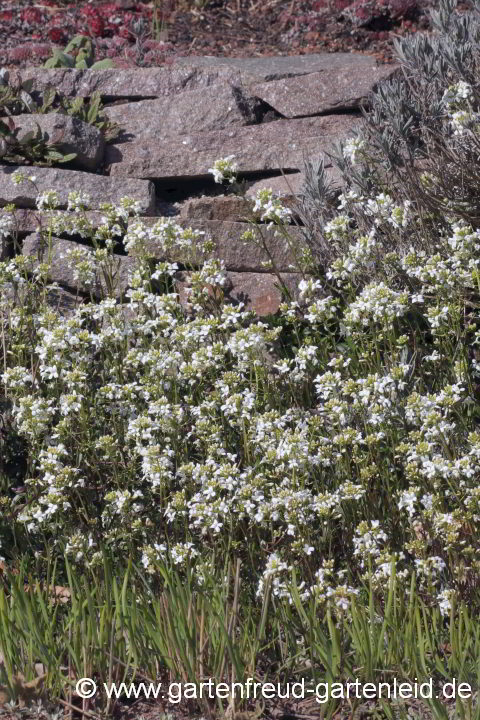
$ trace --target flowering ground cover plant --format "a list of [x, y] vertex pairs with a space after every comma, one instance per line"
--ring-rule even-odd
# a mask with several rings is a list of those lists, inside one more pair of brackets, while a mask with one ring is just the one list
[[[135, 200], [124, 198], [118, 207], [105, 205], [103, 222], [97, 230], [87, 220], [88, 196], [70, 194], [68, 223], [57, 209], [55, 192], [37, 197], [46, 262], [39, 264], [17, 253], [0, 265], [0, 305], [2, 320], [2, 552], [5, 564], [21, 572], [9, 575], [0, 598], [2, 673], [9, 688], [17, 672], [32, 673], [35, 661], [44, 663], [51, 694], [64, 698], [73, 676], [125, 677], [139, 671], [152, 677], [168, 671], [174, 679], [263, 677], [376, 681], [396, 675], [410, 680], [434, 677], [436, 685], [454, 677], [478, 690], [480, 637], [479, 377], [480, 237], [475, 201], [464, 184], [465, 204], [446, 205], [432, 172], [427, 204], [397, 181], [388, 188], [378, 170], [378, 148], [359, 135], [340, 146], [339, 164], [352, 183], [322, 207], [322, 234], [317, 236], [305, 224], [305, 246], [295, 248], [301, 276], [297, 301], [286, 294], [278, 315], [263, 319], [224, 300], [225, 269], [218, 260], [208, 259], [215, 242], [165, 217], [151, 228], [142, 223]], [[451, 65], [449, 82], [438, 88], [444, 148], [458, 146], [469, 158], [479, 139], [475, 86]], [[48, 305], [49, 249], [56, 235], [81, 235], [85, 248], [66, 257], [78, 283], [78, 307], [64, 318]], [[260, 191], [252, 211], [288, 239], [289, 210], [269, 191]], [[121, 249], [136, 263], [122, 303], [115, 292], [115, 255]], [[188, 310], [180, 304], [174, 280], [178, 265], [168, 259], [176, 253], [191, 273]], [[236, 186], [235, 158], [230, 155], [209, 168], [216, 181]], [[479, 718], [476, 697], [456, 702], [454, 717]], [[1, 214], [1, 237], [15, 239], [15, 208]], [[68, 585], [72, 601], [52, 604], [49, 589], [56, 583]], [[431, 717], [448, 718], [446, 707], [433, 698], [426, 702]], [[253, 224], [244, 241], [262, 243], [261, 225]], [[379, 702], [376, 716], [394, 717], [392, 708]], [[317, 198], [307, 189], [303, 208], [306, 214]], [[333, 718], [339, 705], [331, 700], [321, 711]], [[446, 1], [441, 10], [452, 25], [453, 4]], [[94, 301], [97, 279], [102, 277], [103, 299]], [[166, 260], [156, 261], [151, 247], [163, 248]]]

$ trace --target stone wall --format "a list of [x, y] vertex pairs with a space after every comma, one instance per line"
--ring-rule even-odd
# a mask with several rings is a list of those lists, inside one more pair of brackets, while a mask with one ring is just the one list
[[[151, 223], [159, 216], [175, 216], [178, 223], [208, 232], [217, 243], [217, 256], [224, 260], [228, 273], [228, 293], [232, 301], [242, 300], [260, 315], [276, 311], [280, 300], [276, 277], [262, 268], [265, 258], [259, 250], [245, 248], [240, 239], [247, 226], [248, 203], [215, 184], [208, 170], [217, 159], [234, 154], [241, 176], [248, 181], [247, 196], [253, 196], [260, 187], [271, 187], [288, 201], [302, 186], [304, 160], [330, 151], [334, 143], [348, 136], [361, 125], [360, 106], [377, 83], [397, 70], [393, 65], [378, 66], [370, 55], [338, 54], [235, 59], [206, 57], [178, 58], [171, 67], [101, 71], [34, 68], [21, 74], [33, 80], [33, 91], [40, 93], [50, 84], [69, 97], [88, 97], [95, 91], [100, 92], [108, 117], [120, 125], [122, 131], [113, 142], [106, 144], [100, 131], [75, 119], [55, 114], [16, 117], [15, 124], [27, 133], [35, 122], [68, 152], [78, 153], [70, 169], [0, 165], [0, 206], [13, 202], [22, 209], [18, 216], [18, 229], [22, 254], [41, 260], [42, 252], [36, 231], [35, 190], [31, 184], [14, 185], [10, 178], [16, 170], [35, 175], [38, 191], [56, 189], [62, 208], [66, 207], [68, 191], [77, 190], [88, 192], [93, 200], [91, 219], [100, 224], [102, 213], [94, 211], [103, 202], [115, 202], [127, 194], [141, 202], [142, 213]], [[65, 251], [75, 243], [72, 239], [58, 238], [54, 240], [52, 277], [61, 287], [62, 302], [67, 308], [73, 280], [64, 260]], [[284, 240], [267, 233], [269, 245], [287, 285], [294, 288], [298, 276], [291, 272], [293, 259]], [[119, 291], [127, 283], [131, 259], [118, 255]], [[182, 300], [186, 274], [178, 274], [177, 286]], [[340, 181], [327, 159], [327, 171], [333, 181]]]

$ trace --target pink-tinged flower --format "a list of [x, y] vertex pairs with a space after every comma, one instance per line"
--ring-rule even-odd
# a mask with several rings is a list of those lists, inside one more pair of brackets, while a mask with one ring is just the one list
[[6, 10], [1, 12], [0, 13], [0, 22], [12, 22], [13, 20], [13, 12], [10, 10]]

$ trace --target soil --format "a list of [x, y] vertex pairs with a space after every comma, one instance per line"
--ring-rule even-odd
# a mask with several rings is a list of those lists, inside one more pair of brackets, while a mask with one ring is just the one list
[[171, 63], [175, 56], [197, 55], [246, 56], [305, 54], [323, 52], [354, 51], [376, 55], [379, 62], [391, 62], [393, 39], [417, 31], [428, 31], [430, 26], [428, 10], [436, 4], [435, 0], [306, 0], [154, 0], [148, 3], [135, 0], [116, 0], [109, 2], [97, 0], [0, 0], [0, 66], [15, 68], [43, 64], [55, 48], [62, 49], [75, 34], [86, 34], [95, 40], [96, 59], [111, 57], [116, 67], [135, 66], [155, 66]]

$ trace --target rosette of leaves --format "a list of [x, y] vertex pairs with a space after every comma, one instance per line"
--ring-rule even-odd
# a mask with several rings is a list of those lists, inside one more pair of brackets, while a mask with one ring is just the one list
[[76, 153], [65, 154], [59, 151], [57, 144], [53, 141], [49, 141], [47, 136], [43, 132], [37, 123], [37, 131], [29, 131], [19, 137], [20, 129], [16, 127], [12, 116], [0, 120], [0, 160], [22, 165], [26, 163], [48, 165], [60, 163], [66, 163], [76, 158]]
[[106, 59], [95, 61], [95, 52], [93, 43], [89, 37], [82, 35], [77, 35], [71, 40], [63, 51], [57, 49], [53, 51], [52, 57], [45, 62], [44, 67], [48, 68], [97, 69], [104, 69], [112, 67], [112, 60]]
[[103, 112], [103, 106], [100, 93], [96, 90], [88, 99], [81, 97], [77, 97], [73, 100], [63, 96], [54, 88], [50, 86], [44, 91], [42, 99], [42, 105], [37, 107], [33, 112], [44, 113], [50, 112], [54, 110], [68, 114], [96, 127], [102, 132], [107, 142], [113, 140], [119, 133], [120, 128], [118, 124], [108, 118]]
[[[74, 116], [85, 122], [95, 126], [102, 132], [107, 142], [116, 138], [119, 133], [120, 129], [119, 125], [107, 117], [103, 112], [103, 106], [100, 93], [96, 90], [88, 100], [82, 97], [77, 97], [72, 100], [65, 98], [60, 98], [61, 107], [65, 110], [67, 114]], [[43, 103], [48, 102], [50, 96], [45, 93]], [[50, 88], [49, 93], [53, 93], [55, 97], [56, 92], [54, 88]]]

